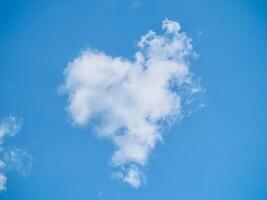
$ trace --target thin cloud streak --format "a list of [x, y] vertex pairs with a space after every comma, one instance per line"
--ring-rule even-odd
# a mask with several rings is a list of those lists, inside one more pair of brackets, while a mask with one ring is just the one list
[[27, 171], [27, 174], [31, 167], [31, 162], [32, 158], [31, 155], [26, 152], [26, 150], [17, 148], [7, 148], [5, 144], [5, 140], [9, 137], [13, 137], [18, 134], [21, 128], [22, 124], [22, 120], [17, 118], [13, 116], [10, 116], [0, 119], [0, 191], [2, 191], [6, 190], [7, 179], [6, 172], [9, 170], [15, 170], [21, 173], [25, 176]]

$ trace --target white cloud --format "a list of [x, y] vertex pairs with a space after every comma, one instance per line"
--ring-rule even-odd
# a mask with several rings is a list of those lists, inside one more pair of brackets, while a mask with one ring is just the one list
[[113, 165], [119, 168], [119, 172], [115, 172], [115, 177], [119, 178], [128, 183], [135, 188], [139, 187], [144, 177], [142, 171], [147, 165], [149, 155], [157, 143], [162, 140], [162, 130], [167, 124], [169, 125], [176, 119], [182, 117], [184, 104], [192, 95], [202, 90], [195, 83], [194, 76], [189, 67], [189, 59], [194, 56], [191, 40], [185, 33], [180, 31], [180, 23], [166, 19], [162, 22], [163, 35], [158, 35], [153, 30], [142, 36], [137, 44], [138, 50], [136, 53], [133, 61], [123, 58], [110, 56], [100, 51], [90, 49], [82, 52], [74, 61], [70, 62], [64, 72], [65, 78], [64, 88], [68, 95], [69, 99], [67, 108], [74, 124], [79, 126], [90, 125], [94, 127], [98, 136], [111, 140], [116, 149], [111, 159]]
[[5, 168], [5, 163], [4, 162], [0, 160], [0, 191], [4, 190], [7, 188], [5, 187], [7, 179], [3, 172]]
[[6, 171], [13, 168], [22, 173], [26, 172], [24, 166], [24, 162], [31, 163], [30, 160], [30, 155], [26, 153], [26, 151], [21, 149], [15, 148], [14, 150], [13, 148], [7, 149], [4, 144], [7, 137], [12, 137], [16, 135], [19, 131], [21, 127], [23, 121], [18, 119], [13, 116], [9, 116], [0, 120], [0, 191], [6, 190], [7, 177], [6, 176]]
[[25, 149], [15, 148], [11, 148], [5, 151], [4, 155], [3, 159], [7, 166], [9, 170], [15, 170], [19, 172], [24, 176], [26, 176], [30, 171], [32, 167], [32, 157]]
[[137, 168], [133, 167], [131, 167], [128, 171], [126, 175], [123, 177], [123, 181], [127, 183], [136, 188], [138, 188], [139, 187], [141, 183], [141, 178], [142, 180], [140, 172]]
[[130, 184], [132, 187], [137, 188], [141, 185], [141, 181], [145, 180], [144, 179], [142, 172], [134, 165], [129, 165], [131, 166], [127, 169], [126, 170], [124, 166], [121, 167], [120, 171], [113, 173], [112, 174], [112, 178], [120, 179], [124, 182]]
[[16, 135], [19, 130], [20, 130], [21, 124], [21, 120], [18, 121], [14, 116], [10, 116], [5, 118], [4, 118], [0, 120], [0, 141], [2, 144], [5, 137], [6, 136], [12, 136]]
[[141, 1], [137, 0], [133, 0], [132, 3], [131, 7], [133, 8], [137, 8], [140, 7], [141, 3]]

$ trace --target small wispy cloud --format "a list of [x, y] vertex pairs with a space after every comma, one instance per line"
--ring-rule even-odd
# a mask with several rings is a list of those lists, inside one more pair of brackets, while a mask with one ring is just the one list
[[134, 0], [133, 2], [132, 0], [131, 7], [135, 9], [141, 6], [141, 1], [137, 0]]
[[7, 181], [6, 172], [7, 171], [11, 169], [15, 169], [16, 170], [24, 175], [25, 175], [30, 168], [31, 166], [31, 157], [25, 150], [17, 148], [7, 148], [5, 145], [5, 141], [7, 137], [14, 137], [20, 130], [22, 124], [22, 120], [17, 118], [13, 116], [7, 116], [9, 117], [2, 118], [0, 121], [0, 191], [6, 190], [6, 185]]
[[148, 163], [148, 157], [158, 142], [163, 140], [162, 134], [164, 127], [169, 126], [177, 119], [182, 118], [185, 104], [190, 104], [192, 96], [202, 91], [196, 82], [195, 75], [190, 71], [189, 61], [195, 54], [192, 47], [191, 40], [186, 33], [181, 32], [180, 23], [166, 19], [162, 22], [163, 35], [160, 35], [151, 30], [146, 34], [142, 36], [137, 44], [138, 49], [134, 57], [133, 61], [123, 58], [110, 56], [101, 51], [90, 49], [84, 51], [68, 65], [64, 72], [65, 78], [64, 90], [68, 95], [68, 104], [67, 109], [74, 124], [80, 126], [91, 125], [98, 136], [109, 140], [115, 145], [115, 151], [111, 159], [111, 164], [119, 169], [113, 174], [112, 177], [118, 178], [136, 188], [138, 188], [144, 180], [144, 170]]

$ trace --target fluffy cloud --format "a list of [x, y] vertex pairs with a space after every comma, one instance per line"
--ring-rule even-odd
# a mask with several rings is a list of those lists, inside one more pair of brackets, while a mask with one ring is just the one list
[[181, 28], [179, 23], [166, 19], [162, 23], [163, 34], [160, 35], [151, 30], [146, 34], [142, 36], [137, 44], [137, 50], [133, 60], [117, 57], [110, 56], [100, 51], [90, 49], [82, 52], [79, 56], [69, 63], [64, 72], [65, 78], [64, 90], [68, 95], [68, 104], [67, 109], [74, 124], [79, 126], [90, 125], [93, 127], [97, 135], [110, 140], [115, 145], [115, 151], [111, 159], [112, 164], [118, 168], [118, 172], [114, 173], [113, 176], [118, 178], [136, 188], [140, 186], [144, 178], [143, 171], [147, 164], [149, 155], [159, 141], [162, 141], [162, 131], [164, 127], [172, 124], [174, 120], [183, 116], [183, 107], [191, 102], [187, 100], [202, 90], [195, 83], [194, 75], [190, 70], [189, 61], [195, 54], [191, 44], [191, 40], [185, 33], [180, 31]]
[[15, 136], [19, 131], [21, 127], [22, 121], [17, 119], [13, 116], [9, 116], [0, 120], [0, 191], [2, 191], [6, 189], [6, 181], [7, 183], [6, 171], [9, 169], [15, 169], [24, 174], [26, 168], [24, 168], [26, 165], [23, 163], [27, 162], [27, 166], [30, 164], [31, 157], [30, 155], [26, 153], [26, 151], [22, 149], [14, 148], [7, 149], [4, 144], [6, 138]]

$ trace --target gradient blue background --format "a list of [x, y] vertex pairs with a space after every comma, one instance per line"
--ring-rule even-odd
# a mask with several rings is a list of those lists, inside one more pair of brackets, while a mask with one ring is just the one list
[[[8, 140], [6, 145], [26, 148], [34, 158], [31, 173], [24, 177], [15, 172], [9, 172], [7, 191], [0, 193], [0, 200], [86, 200], [90, 199], [123, 200], [245, 200], [267, 200], [267, 58], [267, 1], [247, 0], [219, 0], [215, 1], [207, 0], [141, 0], [139, 6], [134, 8], [130, 0], [108, 0], [30, 1], [0, 0], [0, 117], [14, 114], [24, 119], [21, 132], [14, 138]], [[130, 59], [136, 50], [133, 45], [149, 28], [160, 32], [161, 20], [166, 18], [180, 21], [183, 30], [192, 37], [195, 49], [201, 56], [193, 63], [193, 71], [202, 77], [202, 85], [207, 90], [204, 101], [206, 107], [180, 122], [166, 133], [165, 142], [159, 145], [151, 156], [146, 184], [138, 189], [134, 189], [118, 181], [110, 179], [110, 175], [114, 169], [108, 164], [114, 147], [107, 141], [100, 141], [87, 128], [76, 128], [71, 125], [64, 109], [67, 97], [58, 95], [57, 88], [64, 81], [62, 73], [67, 63], [77, 56], [81, 49], [89, 47], [104, 51], [114, 56], [123, 56]]]

